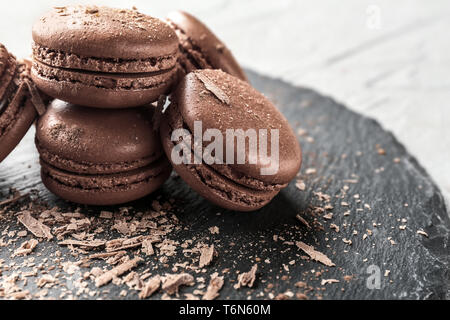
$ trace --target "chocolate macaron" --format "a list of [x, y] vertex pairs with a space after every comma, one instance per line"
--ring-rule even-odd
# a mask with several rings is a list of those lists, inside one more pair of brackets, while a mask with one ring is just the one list
[[36, 110], [32, 102], [28, 87], [30, 67], [24, 62], [17, 62], [14, 56], [10, 54], [4, 46], [0, 44], [0, 163], [4, 160], [23, 138], [37, 116]]
[[229, 49], [224, 44], [206, 25], [190, 14], [182, 11], [175, 11], [168, 15], [167, 20], [172, 27], [176, 32], [179, 39], [181, 55], [179, 60], [182, 72], [186, 74], [199, 69], [220, 69], [247, 82], [249, 80]]
[[67, 7], [57, 7], [40, 18], [33, 26], [33, 60], [32, 77], [38, 87], [50, 96], [75, 104], [101, 108], [117, 108], [134, 107], [157, 101], [160, 95], [168, 93], [177, 74], [177, 61], [179, 53], [177, 35], [167, 24], [160, 20], [140, 13], [134, 10], [124, 10], [105, 7], [85, 6], [69, 6]]
[[267, 205], [299, 172], [302, 160], [302, 152], [297, 139], [287, 120], [271, 102], [247, 83], [220, 70], [199, 70], [187, 75], [171, 97], [171, 103], [163, 116], [161, 127], [161, 135], [164, 149], [174, 168], [181, 178], [203, 197], [224, 208], [239, 211], [254, 211]]
[[172, 169], [162, 149], [158, 131], [154, 130], [152, 125], [153, 109], [144, 107], [113, 110], [81, 107], [58, 100], [54, 100], [37, 123], [36, 144], [41, 160], [41, 174], [44, 185], [51, 191], [62, 198], [76, 203], [92, 205], [113, 205], [125, 203], [144, 197], [159, 188], [169, 177]]

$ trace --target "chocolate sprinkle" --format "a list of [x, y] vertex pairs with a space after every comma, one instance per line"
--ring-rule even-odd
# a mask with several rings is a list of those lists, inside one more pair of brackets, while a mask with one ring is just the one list
[[204, 74], [196, 72], [195, 74], [198, 79], [205, 85], [206, 89], [212, 93], [215, 97], [223, 103], [231, 107], [231, 103], [230, 99], [226, 93], [221, 89], [208, 77]]

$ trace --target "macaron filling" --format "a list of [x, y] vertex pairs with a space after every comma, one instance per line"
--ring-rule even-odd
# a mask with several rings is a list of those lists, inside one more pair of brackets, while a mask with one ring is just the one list
[[242, 204], [251, 207], [258, 207], [270, 201], [279, 192], [271, 192], [257, 191], [238, 184], [231, 180], [221, 175], [207, 166], [203, 167], [194, 165], [187, 165], [188, 168], [193, 175], [209, 188], [213, 189], [214, 191], [224, 198], [232, 202]]
[[130, 171], [112, 174], [94, 175], [88, 175], [80, 174], [59, 169], [46, 162], [41, 158], [42, 174], [63, 186], [84, 191], [91, 191], [106, 192], [113, 189], [116, 190], [133, 189], [134, 187], [143, 183], [148, 183], [170, 170], [170, 166], [167, 160], [163, 158], [145, 167]]
[[35, 59], [40, 62], [50, 66], [68, 69], [73, 69], [111, 73], [148, 73], [163, 70], [171, 70], [176, 64], [178, 51], [175, 51], [169, 55], [154, 57], [150, 57], [147, 59], [121, 59], [90, 57], [86, 57], [53, 49], [33, 43], [33, 54]]
[[41, 158], [44, 163], [51, 163], [55, 167], [59, 168], [64, 171], [73, 172], [77, 172], [81, 174], [93, 175], [98, 174], [113, 174], [119, 172], [127, 172], [148, 166], [162, 157], [162, 151], [157, 152], [147, 157], [133, 161], [110, 163], [96, 163], [75, 161], [53, 153], [48, 150], [44, 147], [42, 145], [36, 137], [35, 143]]
[[37, 74], [40, 78], [50, 81], [77, 83], [87, 86], [110, 90], [145, 90], [164, 87], [167, 86], [176, 74], [175, 67], [169, 70], [157, 71], [149, 73], [105, 73], [74, 69], [67, 69], [59, 67], [50, 66], [41, 62], [35, 61], [33, 65], [33, 72]]

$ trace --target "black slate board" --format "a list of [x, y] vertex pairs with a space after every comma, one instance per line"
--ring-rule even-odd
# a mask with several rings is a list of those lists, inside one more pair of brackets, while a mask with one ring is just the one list
[[[308, 89], [294, 87], [286, 83], [249, 72], [250, 78], [255, 87], [272, 99], [290, 121], [294, 129], [303, 128], [308, 134], [299, 137], [304, 151], [304, 164], [299, 178], [306, 183], [306, 191], [297, 190], [294, 181], [266, 208], [254, 213], [229, 212], [211, 205], [193, 192], [175, 174], [160, 191], [131, 205], [138, 210], [149, 206], [155, 198], [161, 201], [171, 198], [176, 199], [177, 215], [184, 228], [171, 238], [181, 241], [194, 238], [216, 246], [218, 256], [203, 276], [209, 281], [208, 274], [228, 268], [232, 271], [225, 276], [225, 284], [220, 299], [267, 299], [273, 294], [302, 291], [293, 285], [299, 281], [304, 281], [315, 290], [306, 293], [310, 299], [450, 299], [450, 221], [443, 197], [436, 186], [421, 166], [390, 133], [384, 131], [378, 123], [353, 112], [332, 100]], [[68, 210], [77, 207], [57, 198], [48, 192], [40, 182], [38, 159], [33, 143], [33, 132], [30, 132], [20, 146], [0, 167], [0, 195], [3, 199], [12, 187], [24, 192], [34, 189], [50, 206], [57, 205]], [[331, 269], [319, 263], [301, 258], [306, 255], [290, 242], [305, 242], [332, 259], [337, 266]], [[247, 272], [256, 262], [259, 266], [254, 289], [235, 290], [233, 286], [237, 271]], [[330, 195], [333, 217], [330, 222], [319, 215], [311, 216], [311, 207], [324, 204], [317, 198], [317, 191]], [[35, 263], [57, 250], [70, 257], [68, 249], [59, 246], [54, 242], [41, 242], [35, 251], [42, 254], [37, 257]], [[110, 284], [96, 298], [121, 299], [120, 293], [126, 286], [120, 287]], [[4, 265], [9, 265], [11, 253], [20, 245], [20, 241], [8, 246], [0, 248], [0, 259], [5, 260]], [[371, 289], [366, 285], [370, 280], [368, 270], [380, 270], [380, 289]], [[2, 218], [0, 222], [0, 231], [9, 226], [9, 230], [24, 230], [16, 219]], [[146, 258], [146, 262], [135, 270], [140, 271], [159, 263], [155, 258]], [[300, 213], [308, 223], [319, 227], [311, 231], [295, 218]], [[32, 276], [24, 287], [32, 293], [39, 291]], [[95, 214], [104, 208], [83, 207], [82, 213]], [[220, 235], [211, 235], [207, 228], [219, 226]], [[59, 297], [59, 290], [50, 289], [47, 297]], [[323, 279], [338, 279], [340, 283], [320, 284]], [[349, 187], [346, 198], [339, 198], [345, 185]], [[180, 296], [193, 291], [194, 287], [181, 289]], [[338, 234], [330, 228], [332, 223], [341, 227]], [[131, 292], [125, 299], [137, 299], [137, 292]], [[430, 238], [417, 234], [418, 229], [425, 231]], [[159, 273], [163, 274], [171, 270], [160, 266]], [[368, 228], [374, 233], [362, 240]], [[310, 167], [316, 169], [316, 173], [305, 174]], [[378, 154], [377, 148], [385, 149], [385, 155]], [[351, 239], [352, 245], [345, 244], [343, 239]], [[3, 278], [11, 274], [11, 270], [3, 273]], [[161, 292], [151, 298], [161, 299]], [[83, 294], [77, 298], [84, 299], [90, 298]], [[89, 288], [95, 289], [93, 283], [89, 281]], [[270, 282], [274, 288], [265, 290]], [[24, 258], [13, 258], [20, 263]], [[99, 262], [93, 265], [105, 266]]]

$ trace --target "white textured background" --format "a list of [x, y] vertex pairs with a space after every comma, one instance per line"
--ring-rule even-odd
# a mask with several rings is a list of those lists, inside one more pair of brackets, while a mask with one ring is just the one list
[[169, 10], [183, 9], [196, 15], [213, 29], [232, 50], [243, 65], [256, 71], [286, 80], [295, 84], [313, 88], [342, 102], [352, 109], [379, 120], [385, 128], [393, 132], [420, 161], [438, 184], [446, 196], [450, 199], [450, 14], [450, 1], [446, 0], [372, 0], [348, 0], [308, 1], [290, 0], [264, 1], [260, 0], [158, 1], [62, 1], [40, 0], [33, 1], [17, 0], [10, 1], [0, 0], [0, 42], [20, 58], [30, 55], [31, 28], [33, 21], [51, 6], [59, 6], [71, 3], [105, 4], [118, 7], [130, 7], [135, 5], [141, 12], [163, 18]]

